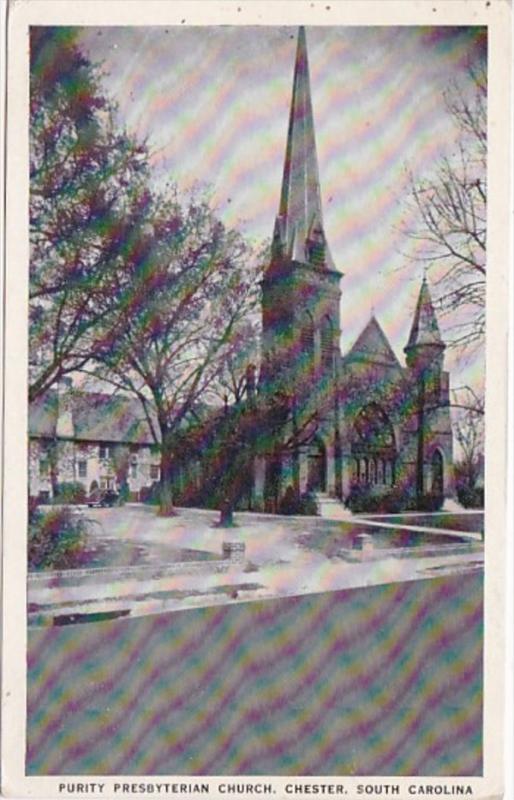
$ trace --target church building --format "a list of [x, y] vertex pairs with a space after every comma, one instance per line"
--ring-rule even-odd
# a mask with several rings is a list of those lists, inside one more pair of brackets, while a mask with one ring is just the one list
[[298, 498], [307, 493], [324, 493], [345, 500], [359, 488], [377, 496], [394, 490], [411, 499], [413, 508], [426, 495], [442, 498], [452, 492], [452, 438], [449, 407], [449, 374], [443, 370], [444, 346], [425, 277], [422, 282], [402, 365], [396, 356], [378, 320], [373, 315], [349, 352], [342, 356], [339, 343], [344, 320], [340, 319], [342, 273], [336, 268], [324, 230], [305, 31], [299, 31], [280, 203], [273, 234], [271, 258], [262, 281], [262, 359], [259, 389], [263, 392], [287, 394], [292, 410], [289, 441], [296, 439], [296, 446], [284, 448], [255, 467], [255, 507], [277, 510], [286, 491]]

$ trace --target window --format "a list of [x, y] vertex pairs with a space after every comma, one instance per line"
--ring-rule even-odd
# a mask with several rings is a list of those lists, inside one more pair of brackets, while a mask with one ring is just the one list
[[99, 448], [99, 458], [103, 460], [111, 458], [110, 457], [110, 449], [108, 445], [100, 445]]
[[85, 460], [79, 460], [77, 463], [78, 473], [78, 477], [84, 478], [87, 477], [87, 461]]
[[133, 463], [131, 463], [130, 468], [130, 477], [135, 479], [136, 477], [137, 479], [137, 462]]
[[155, 481], [159, 480], [159, 466], [157, 465], [151, 465], [150, 468], [150, 477], [152, 481]]
[[393, 463], [396, 456], [396, 449], [394, 429], [386, 413], [377, 402], [371, 402], [362, 408], [356, 416], [353, 427], [352, 455], [360, 461], [359, 477], [360, 481], [372, 484], [389, 485], [394, 485], [394, 468]]
[[306, 366], [312, 366], [314, 358], [315, 343], [314, 328], [314, 323], [310, 314], [306, 311], [301, 320], [301, 333], [300, 331], [302, 356], [305, 361]]
[[393, 428], [386, 414], [377, 403], [372, 402], [361, 409], [356, 418], [354, 424], [354, 429], [356, 433], [359, 444], [369, 450], [376, 451], [382, 449], [389, 449], [394, 448], [395, 444]]
[[321, 330], [321, 356], [322, 364], [325, 368], [332, 369], [333, 367], [333, 326], [329, 317], [325, 316], [322, 321]]
[[39, 473], [40, 477], [47, 477], [49, 473], [49, 462], [47, 458], [43, 458], [39, 460]]

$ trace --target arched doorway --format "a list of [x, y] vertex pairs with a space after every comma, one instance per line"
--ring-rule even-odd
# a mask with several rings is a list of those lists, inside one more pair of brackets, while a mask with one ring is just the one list
[[309, 491], [313, 492], [322, 491], [326, 491], [326, 450], [322, 440], [316, 440], [308, 454], [308, 474], [307, 487]]
[[431, 487], [432, 493], [440, 497], [444, 495], [444, 468], [443, 457], [439, 449], [432, 454], [431, 467]]

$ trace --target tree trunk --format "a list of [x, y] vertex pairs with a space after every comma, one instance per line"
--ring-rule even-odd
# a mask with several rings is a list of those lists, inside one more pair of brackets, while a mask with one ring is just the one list
[[218, 524], [218, 527], [233, 527], [234, 525], [233, 515], [234, 507], [233, 500], [227, 496], [223, 498], [220, 504], [220, 516]]
[[159, 512], [161, 516], [174, 516], [176, 512], [173, 505], [173, 489], [174, 469], [172, 445], [171, 438], [167, 432], [161, 431], [162, 435], [161, 466], [160, 493], [160, 505]]
[[58, 494], [59, 474], [59, 446], [58, 442], [55, 438], [51, 444], [49, 450], [49, 467], [52, 498], [55, 499]]

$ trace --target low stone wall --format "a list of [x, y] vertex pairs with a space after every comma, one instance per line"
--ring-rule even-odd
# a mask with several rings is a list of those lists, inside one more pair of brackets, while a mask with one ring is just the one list
[[432, 545], [415, 547], [381, 548], [375, 548], [371, 536], [364, 534], [360, 536], [366, 537], [355, 549], [342, 548], [338, 551], [338, 555], [345, 560], [351, 562], [376, 561], [391, 558], [401, 559], [406, 558], [423, 558], [463, 554], [467, 554], [471, 552], [483, 552], [483, 546], [472, 542], [459, 544]]
[[93, 567], [77, 569], [34, 572], [28, 574], [28, 585], [47, 585], [55, 587], [61, 583], [87, 577], [93, 578], [97, 577], [104, 581], [114, 582], [128, 578], [133, 578], [145, 580], [156, 579], [177, 574], [210, 574], [227, 572], [231, 566], [244, 564], [245, 558], [245, 544], [241, 542], [223, 542], [223, 559], [216, 559], [170, 563], [162, 565], [145, 565], [123, 566]]

